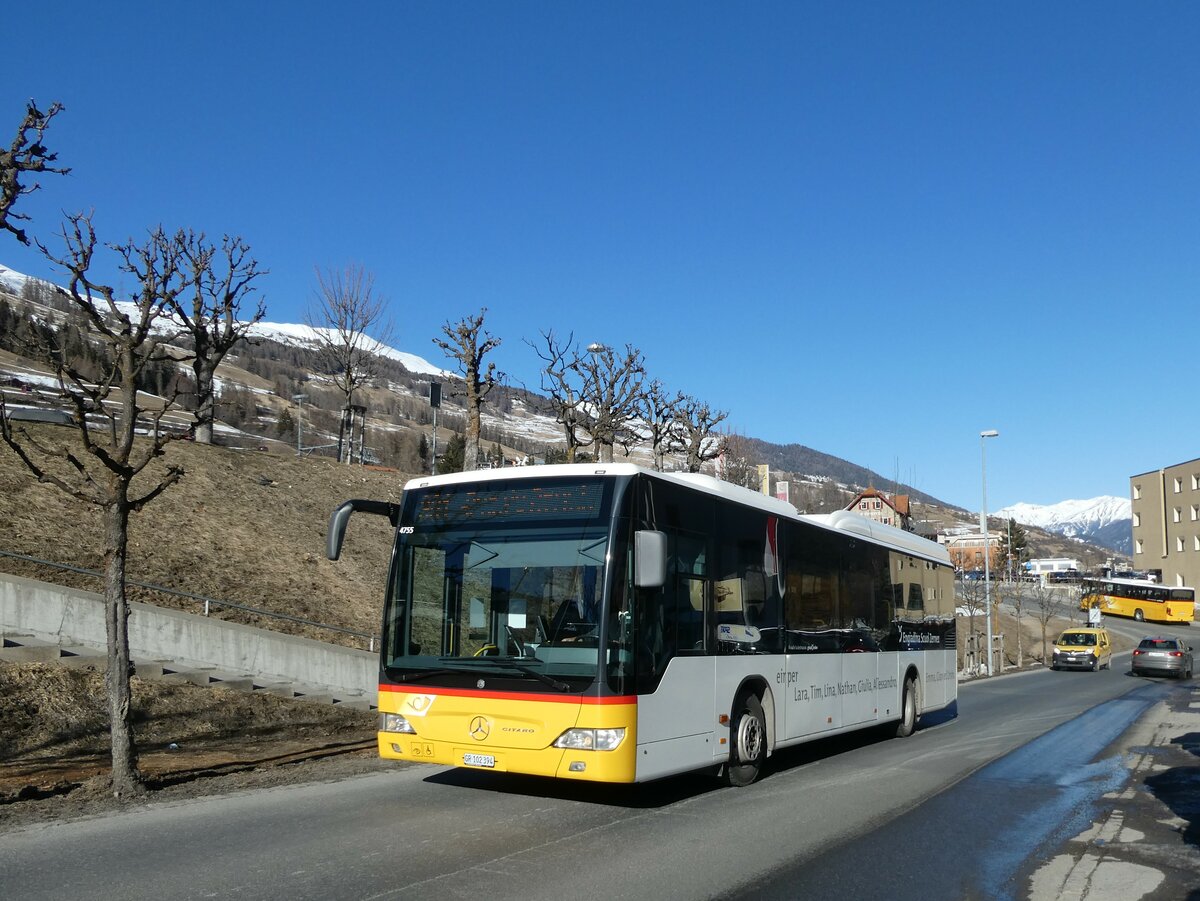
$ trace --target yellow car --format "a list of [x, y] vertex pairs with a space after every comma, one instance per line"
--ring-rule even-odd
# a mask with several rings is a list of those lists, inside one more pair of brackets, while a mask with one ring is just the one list
[[1051, 669], [1088, 669], [1095, 671], [1105, 667], [1111, 667], [1112, 653], [1112, 643], [1107, 629], [1091, 627], [1081, 627], [1065, 630], [1054, 643]]

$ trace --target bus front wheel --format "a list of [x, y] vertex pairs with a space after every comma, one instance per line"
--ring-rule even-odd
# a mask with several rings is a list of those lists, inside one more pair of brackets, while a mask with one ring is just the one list
[[1139, 622], [1144, 622], [1144, 613], [1142, 609], [1136, 609], [1134, 613], [1134, 619]]
[[901, 707], [902, 715], [896, 726], [895, 733], [896, 737], [904, 738], [910, 736], [915, 730], [917, 718], [917, 691], [916, 680], [907, 677], [904, 682]]
[[767, 747], [765, 716], [759, 699], [753, 694], [749, 693], [740, 696], [734, 706], [730, 727], [731, 737], [730, 757], [725, 769], [725, 779], [730, 786], [740, 787], [750, 785], [759, 777], [766, 758]]

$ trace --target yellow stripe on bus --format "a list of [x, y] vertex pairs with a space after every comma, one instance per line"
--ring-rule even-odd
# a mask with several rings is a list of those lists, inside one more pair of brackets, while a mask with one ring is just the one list
[[[636, 702], [626, 698], [527, 698], [429, 690], [398, 691], [388, 685], [379, 691], [379, 712], [402, 714], [417, 734], [378, 732], [379, 753], [383, 758], [592, 781], [631, 783], [636, 777]], [[622, 743], [613, 751], [574, 750], [554, 747], [554, 742], [569, 729], [625, 729]]]

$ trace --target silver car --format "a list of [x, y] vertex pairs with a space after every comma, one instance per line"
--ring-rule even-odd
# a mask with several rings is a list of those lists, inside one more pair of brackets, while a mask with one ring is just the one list
[[1135, 675], [1149, 674], [1154, 675], [1169, 675], [1181, 678], [1192, 678], [1193, 658], [1192, 649], [1181, 639], [1170, 637], [1147, 637], [1142, 639], [1137, 648], [1132, 652], [1131, 665], [1131, 672]]

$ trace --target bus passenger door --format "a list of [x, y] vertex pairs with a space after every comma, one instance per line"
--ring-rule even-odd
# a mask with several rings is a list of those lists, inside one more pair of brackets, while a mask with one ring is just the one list
[[711, 764], [715, 751], [714, 685], [715, 663], [708, 649], [709, 618], [711, 582], [702, 576], [703, 564], [684, 568], [677, 566], [668, 576], [668, 584], [663, 592], [641, 598], [648, 623], [645, 637], [651, 638], [652, 652], [649, 656], [658, 681], [652, 691], [640, 693], [638, 700], [637, 755], [637, 777], [639, 781], [691, 770]]

